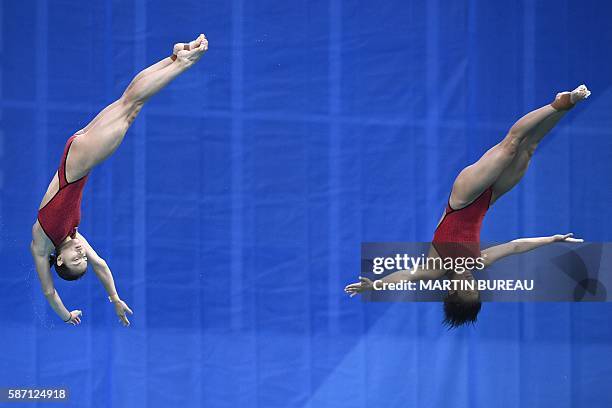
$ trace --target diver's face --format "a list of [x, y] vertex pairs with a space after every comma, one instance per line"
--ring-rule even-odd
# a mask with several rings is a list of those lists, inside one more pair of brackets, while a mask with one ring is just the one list
[[62, 249], [60, 253], [57, 260], [59, 264], [64, 264], [72, 271], [81, 273], [84, 272], [87, 267], [87, 257], [82, 242], [78, 238], [74, 238], [67, 243]]
[[[479, 301], [479, 293], [475, 286], [474, 289], [470, 289], [450, 290], [449, 295], [457, 294], [455, 295], [459, 297], [459, 299], [465, 302], [475, 302]], [[460, 274], [453, 272], [451, 279], [456, 280], [467, 280], [474, 281], [474, 278], [470, 271], [466, 271]]]

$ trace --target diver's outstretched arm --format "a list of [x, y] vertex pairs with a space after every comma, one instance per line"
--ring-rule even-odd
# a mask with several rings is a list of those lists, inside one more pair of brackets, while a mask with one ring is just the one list
[[108, 294], [109, 301], [112, 302], [115, 308], [115, 312], [119, 318], [119, 321], [126, 327], [130, 325], [127, 315], [128, 314], [132, 315], [134, 313], [124, 301], [120, 299], [116, 289], [113, 276], [111, 270], [105, 260], [97, 254], [97, 253], [83, 235], [77, 232], [77, 235], [83, 244], [87, 256], [88, 262], [92, 267], [96, 275]]
[[526, 238], [517, 239], [509, 242], [488, 248], [481, 251], [485, 267], [489, 266], [499, 260], [505, 257], [530, 251], [545, 245], [551, 244], [555, 242], [582, 243], [584, 239], [573, 238], [573, 233], [569, 233], [565, 234], [558, 234], [553, 236]]
[[44, 294], [50, 306], [63, 321], [73, 325], [77, 325], [81, 322], [80, 317], [82, 313], [80, 310], [69, 311], [64, 305], [59, 295], [55, 289], [50, 271], [49, 255], [47, 252], [39, 250], [34, 241], [33, 240], [30, 246], [30, 250], [34, 260], [35, 266], [41, 285]]
[[384, 284], [416, 281], [435, 280], [441, 278], [447, 271], [435, 269], [424, 269], [419, 267], [414, 270], [403, 270], [397, 271], [373, 282], [369, 279], [364, 277], [359, 277], [359, 282], [347, 285], [344, 290], [348, 294], [352, 297], [369, 290], [384, 290]]

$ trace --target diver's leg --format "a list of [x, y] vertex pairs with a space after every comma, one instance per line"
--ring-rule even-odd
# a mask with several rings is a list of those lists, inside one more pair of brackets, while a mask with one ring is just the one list
[[[511, 127], [506, 136], [501, 142], [490, 149], [475, 163], [463, 169], [454, 182], [450, 200], [451, 206], [456, 209], [464, 207], [477, 198], [484, 190], [493, 185], [495, 191], [495, 185], [506, 170], [512, 165], [523, 166], [523, 174], [528, 163], [529, 147], [537, 144], [544, 136], [560, 119], [564, 112], [579, 100], [577, 92], [588, 92], [585, 86], [583, 90], [579, 87], [571, 93], [559, 94], [553, 103], [530, 112], [521, 118]], [[516, 170], [507, 170], [515, 174]]]
[[[512, 189], [522, 178], [526, 172], [532, 157], [540, 142], [568, 111], [567, 106], [561, 106], [557, 105], [557, 110], [551, 106], [555, 104], [555, 102], [547, 107], [555, 110], [546, 119], [539, 124], [519, 146], [519, 151], [512, 162], [502, 173], [493, 186], [493, 193], [492, 202], [496, 201], [501, 196]], [[586, 98], [590, 95], [590, 91], [583, 84], [570, 93], [570, 102], [572, 105]], [[564, 93], [558, 95], [564, 95]]]
[[158, 92], [171, 81], [198, 61], [208, 47], [208, 42], [202, 34], [196, 41], [198, 45], [192, 49], [178, 51], [177, 58], [169, 57], [144, 70], [134, 78], [121, 97], [98, 114], [90, 124], [80, 132], [80, 136], [75, 140], [71, 148], [67, 168], [69, 179], [76, 179], [90, 171], [95, 166], [112, 154], [121, 143], [127, 131], [147, 100]]
[[[166, 67], [176, 60], [179, 51], [184, 50], [190, 50], [199, 47], [201, 42], [205, 37], [202, 35], [195, 40], [188, 43], [178, 43], [174, 45], [172, 56], [165, 58], [140, 72], [133, 79], [128, 87], [128, 88], [143, 77], [151, 73]], [[77, 134], [83, 133], [90, 129], [107, 112], [112, 109], [120, 101], [115, 101], [98, 114], [86, 127], [78, 131]]]
[[[151, 66], [138, 73], [135, 78], [131, 81], [131, 85], [132, 84], [146, 75], [158, 70], [166, 67], [173, 62], [174, 55], [171, 57], [167, 57]], [[113, 110], [121, 100], [117, 100], [108, 106], [100, 112], [98, 114], [93, 120], [88, 123], [86, 127], [78, 131], [77, 134], [85, 133], [90, 129], [98, 122], [100, 118], [104, 117], [108, 111]]]

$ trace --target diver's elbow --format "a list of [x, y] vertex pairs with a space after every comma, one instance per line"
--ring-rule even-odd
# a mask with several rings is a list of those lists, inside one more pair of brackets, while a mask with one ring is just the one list
[[56, 292], [54, 288], [50, 288], [48, 289], [44, 289], [43, 292], [44, 296], [47, 298], [54, 296]]

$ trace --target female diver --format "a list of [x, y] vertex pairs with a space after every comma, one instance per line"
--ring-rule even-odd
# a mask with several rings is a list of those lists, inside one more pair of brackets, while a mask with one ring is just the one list
[[[454, 182], [447, 206], [434, 234], [428, 257], [435, 258], [482, 257], [485, 267], [504, 257], [532, 250], [538, 247], [555, 242], [583, 242], [569, 234], [519, 239], [480, 251], [480, 232], [483, 219], [490, 205], [514, 187], [521, 180], [540, 141], [575, 104], [587, 98], [591, 93], [584, 84], [572, 91], [559, 93], [552, 103], [527, 114], [512, 126], [503, 140], [489, 150], [475, 163], [463, 169]], [[480, 296], [477, 290], [450, 290], [444, 301], [445, 323], [452, 328], [468, 323], [474, 323], [481, 308]], [[382, 278], [382, 282], [394, 282], [428, 280], [433, 280], [445, 277], [452, 280], [475, 279], [469, 270], [460, 274], [452, 270], [417, 269], [399, 271]], [[347, 285], [344, 290], [352, 296], [364, 291], [374, 289], [372, 281], [360, 276], [360, 282]]]
[[77, 228], [80, 221], [80, 207], [83, 188], [92, 169], [111, 155], [120, 145], [127, 131], [147, 100], [199, 60], [208, 48], [208, 41], [203, 34], [188, 44], [179, 43], [174, 46], [173, 54], [140, 72], [132, 81], [119, 99], [104, 109], [84, 128], [68, 139], [58, 169], [50, 183], [39, 207], [37, 219], [32, 229], [31, 251], [44, 294], [53, 310], [67, 323], [74, 325], [80, 324], [82, 312], [78, 310], [68, 311], [54, 287], [50, 267], [54, 266], [58, 275], [65, 280], [76, 280], [83, 276], [89, 264], [106, 290], [120, 320], [124, 326], [130, 325], [125, 313], [133, 314], [131, 310], [117, 293], [111, 271], [104, 259], [99, 256]]

